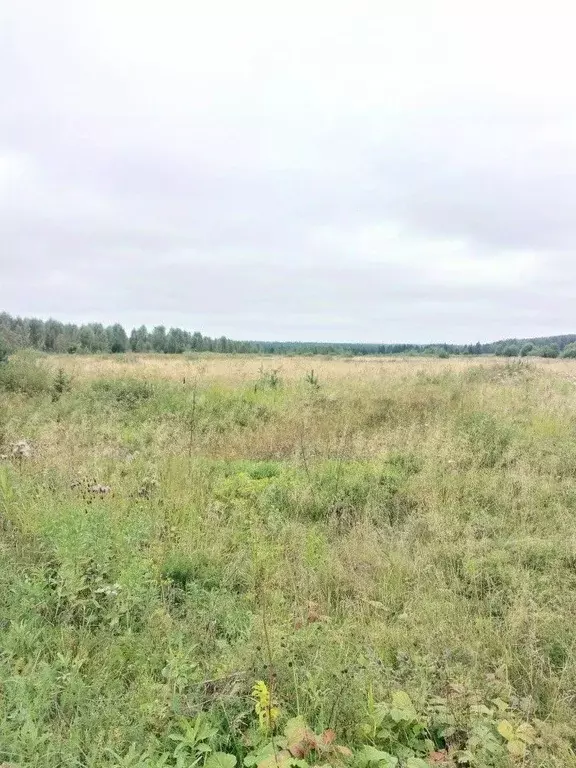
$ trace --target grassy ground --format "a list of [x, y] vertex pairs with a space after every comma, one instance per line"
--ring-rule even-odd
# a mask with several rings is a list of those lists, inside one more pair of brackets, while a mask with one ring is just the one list
[[[53, 768], [57, 766], [183, 766], [283, 765], [288, 762], [417, 768], [424, 766], [576, 766], [576, 661], [574, 655], [576, 607], [576, 367], [568, 361], [422, 360], [328, 360], [215, 357], [20, 358], [0, 369], [0, 500], [0, 764]], [[13, 442], [30, 441], [31, 456], [11, 456]], [[252, 688], [263, 680], [273, 702]]]

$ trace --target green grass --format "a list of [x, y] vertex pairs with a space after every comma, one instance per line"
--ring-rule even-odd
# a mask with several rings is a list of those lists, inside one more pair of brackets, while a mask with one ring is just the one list
[[[45, 362], [23, 357], [4, 365], [0, 378], [0, 478], [0, 763], [26, 767], [193, 766], [233, 768], [215, 753], [232, 754], [238, 765], [263, 762], [272, 734], [259, 724], [251, 688], [264, 679], [279, 709], [277, 751], [282, 751], [281, 732], [293, 717], [301, 717], [316, 734], [331, 728], [354, 755], [319, 749], [306, 755], [308, 763], [411, 768], [426, 765], [575, 767], [576, 473], [576, 403], [573, 383], [533, 364], [486, 364], [456, 371], [431, 369], [419, 361], [412, 372], [365, 380], [350, 373], [318, 386], [283, 378], [271, 385], [265, 377], [223, 384], [202, 377], [188, 383], [159, 378], [74, 377], [61, 387]], [[32, 443], [31, 458], [10, 458], [10, 444], [24, 438]], [[89, 491], [92, 484], [111, 486], [108, 494]], [[530, 726], [527, 746], [516, 736]]]

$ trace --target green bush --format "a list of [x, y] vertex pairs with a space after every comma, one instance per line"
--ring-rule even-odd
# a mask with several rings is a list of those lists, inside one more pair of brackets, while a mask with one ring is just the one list
[[57, 402], [64, 393], [70, 391], [71, 385], [71, 379], [61, 367], [57, 372], [52, 385], [52, 401]]
[[558, 346], [555, 344], [553, 344], [535, 349], [535, 353], [541, 357], [546, 358], [557, 358], [560, 354]]
[[52, 383], [49, 371], [34, 353], [23, 351], [15, 354], [8, 360], [0, 365], [0, 391], [19, 393], [30, 395], [39, 394], [50, 391]]
[[229, 478], [226, 484], [221, 486], [220, 498], [252, 499], [264, 514], [274, 509], [303, 520], [322, 521], [330, 520], [347, 526], [364, 516], [384, 524], [397, 525], [403, 522], [411, 510], [412, 504], [406, 485], [410, 476], [418, 471], [411, 459], [394, 455], [389, 461], [365, 464], [357, 461], [329, 461], [318, 463], [307, 470], [288, 471], [276, 476], [269, 476], [264, 480], [252, 480], [244, 473]]
[[563, 351], [561, 357], [565, 359], [576, 359], [576, 343], [573, 343], [566, 346]]
[[105, 380], [97, 380], [92, 386], [93, 391], [105, 399], [108, 399], [117, 405], [128, 408], [132, 408], [153, 397], [155, 393], [155, 388], [152, 382], [135, 379], [109, 379]]
[[265, 402], [261, 402], [257, 393], [249, 390], [240, 394], [214, 388], [207, 391], [199, 398], [197, 412], [200, 432], [204, 433], [209, 431], [222, 434], [238, 427], [252, 429], [270, 420], [271, 414], [270, 408]]

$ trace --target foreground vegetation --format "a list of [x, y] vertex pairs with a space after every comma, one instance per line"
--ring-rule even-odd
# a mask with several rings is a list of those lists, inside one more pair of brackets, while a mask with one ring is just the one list
[[576, 402], [571, 362], [319, 360], [276, 360], [249, 358], [37, 358], [18, 353], [0, 366], [0, 699], [0, 764], [35, 767], [168, 766], [220, 768], [328, 764], [372, 768], [576, 766], [576, 663], [573, 652], [576, 611]]

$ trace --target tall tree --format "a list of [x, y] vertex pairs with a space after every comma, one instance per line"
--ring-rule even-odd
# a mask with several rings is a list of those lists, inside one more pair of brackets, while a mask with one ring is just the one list
[[34, 318], [28, 319], [28, 333], [31, 346], [36, 349], [41, 349], [44, 344], [44, 324], [41, 320]]
[[95, 348], [95, 337], [94, 332], [91, 326], [87, 325], [82, 325], [79, 330], [79, 339], [80, 347], [82, 351], [92, 352], [96, 351]]
[[114, 324], [113, 326], [109, 326], [106, 330], [110, 351], [113, 353], [119, 353], [126, 352], [128, 348], [128, 339], [124, 328], [119, 324]]
[[44, 349], [49, 352], [53, 351], [57, 351], [57, 342], [59, 338], [63, 333], [63, 324], [53, 319], [46, 320], [44, 327]]
[[203, 349], [203, 335], [199, 332], [194, 332], [192, 336], [192, 341], [191, 348], [196, 351], [199, 351]]
[[133, 329], [130, 335], [130, 347], [133, 352], [143, 352], [149, 350], [149, 335], [146, 326], [143, 325], [138, 328]]
[[181, 329], [175, 328], [171, 328], [168, 333], [166, 338], [165, 349], [166, 353], [178, 354], [183, 353], [186, 346], [185, 341], [186, 341], [184, 333]]
[[150, 338], [152, 349], [156, 352], [166, 352], [166, 331], [165, 326], [160, 325], [155, 327], [154, 328], [151, 335], [151, 340]]
[[110, 351], [109, 347], [108, 336], [104, 327], [101, 323], [92, 323], [90, 326], [94, 335], [94, 352], [106, 352]]

